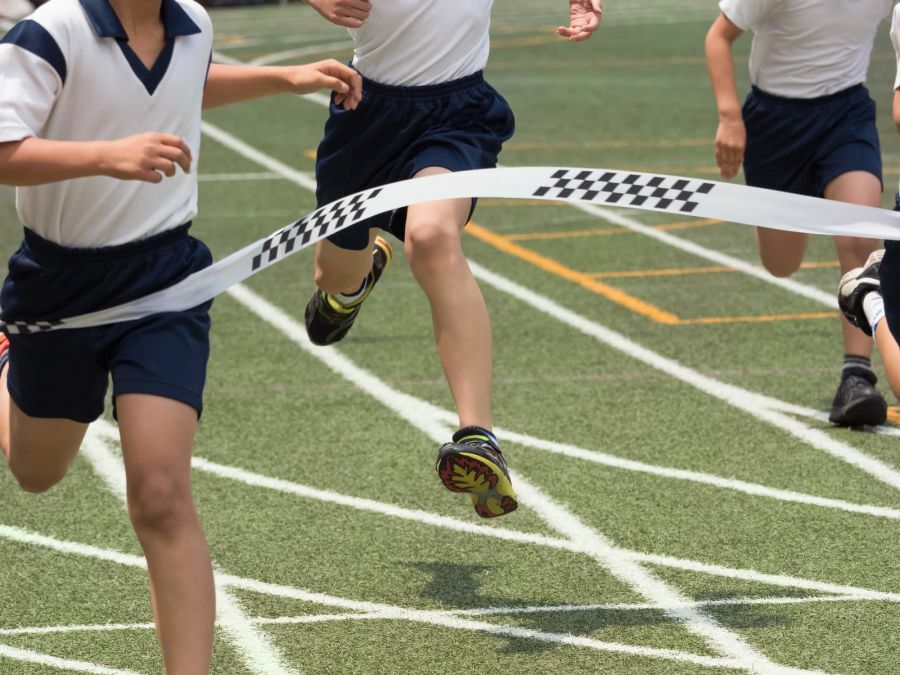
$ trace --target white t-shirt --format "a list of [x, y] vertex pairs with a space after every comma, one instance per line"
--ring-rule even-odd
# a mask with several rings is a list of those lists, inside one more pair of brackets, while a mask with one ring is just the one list
[[[107, 0], [52, 0], [14, 27], [0, 42], [0, 142], [18, 141], [30, 137], [68, 141], [110, 140], [151, 131], [179, 136], [190, 146], [196, 168], [199, 155], [202, 96], [212, 48], [212, 25], [203, 7], [190, 0], [163, 0], [162, 7], [168, 45], [150, 72], [127, 47], [123, 28]], [[158, 184], [104, 177], [88, 177], [17, 189], [17, 208], [24, 225], [45, 239], [68, 247], [96, 247], [122, 244], [151, 236], [191, 220], [197, 211], [196, 171], [186, 174], [180, 171]]]
[[896, 0], [721, 0], [719, 6], [723, 14], [739, 28], [754, 33], [749, 64], [751, 81], [762, 90], [775, 95], [792, 98], [813, 98], [831, 94], [865, 82], [877, 24], [889, 15]]
[[890, 33], [892, 42], [894, 47], [897, 61], [897, 73], [894, 86], [895, 89], [900, 88], [900, 5], [898, 5], [894, 8]]
[[353, 64], [366, 78], [388, 85], [417, 86], [442, 83], [467, 76], [483, 69], [488, 60], [490, 17], [493, 0], [373, 0], [370, 15], [359, 29], [349, 29], [356, 44]]

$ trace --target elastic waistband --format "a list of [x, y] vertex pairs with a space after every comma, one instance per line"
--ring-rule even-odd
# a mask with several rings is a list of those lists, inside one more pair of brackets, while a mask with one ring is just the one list
[[761, 100], [767, 102], [780, 105], [801, 106], [815, 106], [829, 103], [861, 93], [868, 95], [868, 89], [861, 83], [843, 90], [824, 96], [812, 98], [793, 98], [780, 96], [763, 91], [754, 85], [752, 88], [752, 94]]
[[48, 261], [72, 261], [87, 262], [120, 260], [149, 253], [168, 246], [185, 238], [192, 221], [190, 221], [186, 223], [146, 238], [120, 245], [92, 248], [82, 248], [66, 247], [43, 238], [31, 230], [24, 228], [24, 239], [29, 251], [35, 259], [42, 259]]
[[369, 93], [384, 97], [414, 99], [423, 99], [440, 97], [459, 92], [484, 83], [483, 71], [479, 71], [465, 77], [439, 84], [416, 86], [404, 86], [383, 84], [363, 77], [363, 96]]

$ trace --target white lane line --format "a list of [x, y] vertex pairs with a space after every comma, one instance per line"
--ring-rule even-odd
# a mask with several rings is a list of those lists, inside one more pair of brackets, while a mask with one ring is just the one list
[[753, 647], [739, 635], [725, 628], [716, 619], [701, 612], [699, 608], [687, 605], [688, 599], [635, 561], [628, 551], [621, 549], [605, 536], [587, 526], [575, 515], [566, 508], [550, 499], [536, 486], [531, 484], [517, 472], [513, 476], [519, 498], [537, 512], [545, 522], [573, 542], [577, 542], [587, 550], [589, 555], [613, 576], [662, 609], [665, 614], [681, 624], [689, 631], [705, 639], [711, 647], [723, 655], [737, 660], [750, 671], [763, 673], [786, 672], [810, 672], [804, 670], [787, 668], [772, 661]]
[[[561, 505], [556, 504], [518, 473], [515, 478], [521, 502], [533, 508], [543, 520], [573, 543], [577, 544], [617, 579], [638, 592], [647, 600], [661, 604], [684, 603], [686, 599], [613, 545], [608, 539], [588, 527]], [[771, 661], [744, 640], [695, 608], [667, 611], [670, 617], [681, 623], [690, 631], [702, 637], [726, 657], [733, 658], [753, 672], [788, 672], [792, 671]], [[422, 403], [402, 395], [346, 359], [342, 369], [350, 381], [438, 443], [447, 438], [447, 426], [426, 412]], [[291, 317], [239, 284], [230, 291], [246, 308], [277, 329], [305, 351], [317, 357], [330, 366], [332, 360], [322, 353], [337, 351], [314, 349], [309, 342], [304, 328]]]
[[598, 604], [578, 605], [558, 605], [518, 607], [514, 606], [479, 608], [464, 610], [455, 610], [453, 614], [480, 616], [555, 613], [602, 612], [658, 611], [706, 607], [733, 606], [768, 606], [836, 602], [871, 602], [871, 600], [852, 595], [828, 595], [822, 596], [743, 598], [731, 598], [712, 600], [686, 601], [678, 604], [662, 605], [647, 603]]
[[[216, 612], [221, 621], [221, 627], [252, 672], [259, 672], [274, 675], [294, 675], [297, 673], [285, 665], [282, 657], [266, 636], [255, 627], [244, 613], [238, 600], [216, 583]], [[89, 429], [84, 442], [82, 452], [89, 460], [95, 471], [104, 481], [112, 492], [124, 503], [126, 499], [126, 479], [124, 465], [120, 456], [114, 453], [99, 432], [98, 425], [92, 425]], [[107, 428], [102, 435], [108, 441], [116, 439], [115, 428], [103, 421]]]
[[[438, 611], [412, 609], [381, 603], [352, 600], [283, 585], [264, 582], [220, 573], [217, 580], [226, 586], [277, 597], [309, 602], [366, 614], [377, 614], [379, 618], [409, 621], [463, 630], [476, 631], [496, 635], [526, 639], [555, 644], [577, 646], [602, 651], [715, 667], [740, 668], [741, 664], [732, 659], [711, 657], [673, 650], [613, 643], [582, 637], [471, 620]], [[147, 569], [142, 557], [74, 542], [60, 540], [6, 525], [0, 525], [0, 537], [19, 542], [41, 546], [57, 551], [104, 560], [142, 569]]]
[[[774, 606], [800, 604], [857, 602], [873, 602], [873, 600], [853, 595], [820, 595], [816, 596], [779, 596], [759, 598], [729, 598], [712, 600], [689, 601], [675, 605], [659, 605], [651, 603], [608, 603], [577, 605], [568, 604], [564, 605], [506, 606], [441, 611], [442, 614], [461, 616], [477, 616], [598, 612], [628, 612], [659, 611], [697, 607], [746, 606]], [[143, 631], [155, 629], [154, 623], [141, 623], [123, 624], [110, 623], [106, 624], [80, 624], [7, 628], [0, 628], [0, 636], [44, 635], [89, 632]], [[348, 620], [382, 619], [386, 617], [377, 613], [344, 613], [340, 614], [319, 614], [292, 616], [250, 618], [251, 622], [257, 625], [275, 625], [315, 623]]]
[[767, 406], [769, 398], [714, 379], [639, 345], [622, 334], [614, 331], [561, 306], [554, 301], [493, 272], [469, 260], [470, 268], [479, 280], [508, 295], [515, 297], [533, 308], [646, 364], [696, 388], [775, 427], [787, 432], [800, 440], [861, 470], [895, 489], [900, 489], [900, 472], [892, 466], [799, 421]]
[[134, 671], [113, 668], [87, 662], [76, 660], [59, 658], [33, 651], [0, 644], [0, 657], [22, 662], [36, 664], [68, 671], [88, 673], [96, 675], [140, 675]]
[[322, 54], [339, 51], [352, 51], [354, 47], [354, 42], [344, 40], [344, 41], [319, 44], [275, 52], [258, 57], [248, 62], [253, 65], [267, 65], [308, 56]]
[[[611, 209], [594, 205], [567, 202], [566, 205], [648, 237], [667, 245], [704, 259], [729, 267], [763, 282], [780, 288], [815, 301], [831, 308], [838, 309], [835, 293], [827, 293], [818, 288], [789, 279], [775, 277], [766, 271], [748, 262], [721, 252], [711, 249], [643, 224], [638, 221], [623, 215], [619, 209]], [[304, 97], [317, 104], [327, 106], [330, 100], [326, 97], [315, 98]]]
[[[536, 309], [641, 361], [791, 434], [802, 441], [835, 457], [863, 471], [896, 489], [900, 489], [900, 473], [893, 467], [798, 421], [768, 407], [766, 403], [773, 399], [713, 379], [639, 345], [620, 334], [564, 308], [553, 301], [519, 285], [469, 260], [470, 266], [476, 277], [503, 292], [518, 298]], [[311, 191], [315, 191], [315, 180], [250, 146], [231, 134], [204, 121], [202, 129], [204, 133], [248, 159], [279, 173], [296, 184]]]
[[247, 172], [245, 173], [217, 173], [199, 174], [197, 177], [199, 182], [233, 182], [246, 181], [269, 180], [284, 180], [283, 176], [274, 172]]
[[790, 292], [807, 298], [833, 309], [838, 309], [836, 293], [828, 293], [816, 287], [789, 279], [775, 277], [765, 270], [738, 258], [700, 245], [667, 232], [643, 224], [629, 217], [614, 213], [593, 205], [573, 203], [569, 205], [596, 217], [656, 240], [664, 244], [696, 256], [736, 270], [763, 282], [779, 287]]

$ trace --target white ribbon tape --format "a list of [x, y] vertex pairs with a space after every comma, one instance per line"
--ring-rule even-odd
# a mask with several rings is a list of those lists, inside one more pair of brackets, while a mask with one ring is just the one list
[[598, 169], [538, 167], [518, 167], [456, 172], [398, 182], [366, 190], [325, 205], [299, 220], [164, 289], [124, 304], [69, 318], [41, 321], [10, 321], [0, 327], [8, 333], [27, 333], [101, 325], [137, 319], [154, 313], [185, 310], [198, 305], [286, 257], [364, 219], [416, 203], [457, 198], [500, 198], [556, 200], [569, 202], [601, 204], [700, 217], [804, 233], [900, 240], [900, 213], [885, 210], [733, 184], [658, 174]]

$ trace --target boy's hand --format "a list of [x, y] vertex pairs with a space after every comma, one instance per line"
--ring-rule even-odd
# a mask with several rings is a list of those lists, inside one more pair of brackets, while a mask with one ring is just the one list
[[361, 99], [362, 93], [362, 79], [357, 71], [335, 60], [331, 59], [310, 64], [289, 67], [288, 78], [291, 92], [297, 94], [307, 94], [323, 89], [332, 89], [335, 93], [335, 104], [343, 106], [346, 110], [355, 109]]
[[743, 121], [739, 118], [733, 119], [722, 119], [719, 124], [715, 139], [716, 155], [716, 161], [722, 176], [726, 179], [730, 179], [738, 173], [741, 167], [746, 143], [746, 130]]
[[371, 10], [371, 2], [367, 0], [306, 0], [308, 4], [329, 21], [337, 25], [349, 28], [359, 28], [367, 18]]
[[589, 39], [599, 26], [602, 12], [602, 0], [569, 0], [570, 10], [570, 23], [568, 27], [560, 26], [557, 30], [557, 34], [564, 37], [573, 42], [583, 41]]
[[103, 175], [126, 180], [139, 180], [159, 184], [163, 179], [163, 175], [171, 177], [176, 174], [176, 166], [180, 166], [185, 173], [189, 173], [192, 160], [191, 150], [180, 137], [159, 133], [145, 133], [103, 143], [100, 161]]

